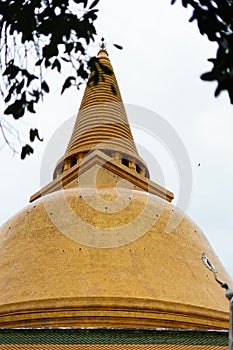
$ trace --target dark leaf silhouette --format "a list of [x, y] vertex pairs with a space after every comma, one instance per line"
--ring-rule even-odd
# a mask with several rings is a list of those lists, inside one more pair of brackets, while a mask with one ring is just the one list
[[24, 78], [17, 86], [16, 89], [17, 94], [19, 94], [22, 90], [24, 86], [25, 82]]
[[99, 62], [98, 63], [98, 64], [100, 68], [100, 70], [104, 73], [108, 75], [112, 75], [113, 73], [113, 72], [110, 68], [103, 64]]
[[[6, 105], [4, 113], [16, 119], [23, 117], [26, 112], [35, 113], [38, 102], [42, 100], [44, 95], [50, 92], [48, 74], [52, 70], [54, 74], [63, 72], [65, 83], [61, 84], [61, 92], [72, 86], [79, 87], [89, 75], [89, 57], [86, 52], [89, 44], [93, 42], [96, 33], [95, 22], [98, 10], [95, 8], [99, 1], [93, 1], [87, 10], [88, 0], [55, 0], [48, 1], [42, 0], [29, 1], [15, 0], [1, 0], [0, 5], [0, 37], [4, 38], [1, 42], [1, 50], [5, 53], [0, 56], [0, 68], [2, 79], [0, 87], [0, 92]], [[22, 154], [23, 158], [28, 154], [29, 148], [27, 147]], [[31, 72], [29, 67], [33, 67]]]
[[61, 64], [59, 60], [57, 59], [55, 59], [52, 65], [52, 69], [56, 68], [59, 73], [61, 72]]
[[25, 159], [26, 156], [32, 154], [34, 151], [32, 147], [30, 145], [26, 144], [26, 145], [22, 147], [21, 156], [22, 161], [24, 159]]
[[14, 103], [7, 107], [5, 111], [3, 112], [7, 115], [11, 115], [15, 118], [13, 119], [18, 119], [22, 117], [23, 117], [25, 110], [25, 105], [24, 101], [20, 99], [21, 100], [16, 100]]
[[50, 89], [49, 91], [49, 87], [47, 83], [45, 82], [47, 81], [43, 81], [41, 85], [42, 90], [43, 90], [47, 93], [49, 93]]
[[113, 44], [116, 48], [122, 50], [123, 48], [123, 47], [117, 44]]
[[116, 95], [117, 95], [117, 92], [114, 86], [115, 85], [111, 85], [111, 89], [113, 94]]
[[38, 129], [30, 129], [30, 141], [33, 142], [34, 142], [34, 141], [36, 137], [39, 141], [43, 141], [42, 137], [41, 139], [39, 135]]
[[62, 93], [74, 83], [76, 79], [74, 78], [76, 77], [71, 76], [67, 78], [64, 83], [62, 89], [61, 93]]
[[36, 113], [34, 109], [34, 102], [32, 101], [30, 101], [27, 106], [28, 111], [32, 113]]
[[[218, 84], [215, 93], [216, 98], [223, 90], [227, 91], [230, 99], [230, 102], [233, 103], [233, 32], [233, 2], [228, 0], [223, 0], [219, 1], [215, 0], [199, 0], [195, 1], [191, 0], [181, 0], [183, 7], [191, 6], [193, 11], [190, 21], [196, 21], [198, 27], [201, 34], [206, 36], [210, 41], [214, 41], [218, 44], [216, 58], [207, 59], [214, 64], [213, 65], [212, 70], [201, 75], [201, 79], [205, 81], [217, 81]], [[171, 5], [178, 1], [172, 0]]]
[[92, 4], [90, 5], [89, 9], [91, 9], [95, 7], [99, 2], [99, 0], [94, 0]]
[[3, 73], [3, 75], [6, 75], [11, 79], [15, 78], [19, 71], [20, 70], [19, 67], [16, 66], [12, 63], [10, 63]]

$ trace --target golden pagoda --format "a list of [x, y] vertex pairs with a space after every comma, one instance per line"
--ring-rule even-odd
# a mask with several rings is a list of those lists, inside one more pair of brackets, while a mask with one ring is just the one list
[[221, 279], [231, 284], [230, 278], [199, 227], [185, 215], [177, 227], [168, 235], [166, 228], [173, 212], [180, 212], [171, 202], [174, 194], [150, 180], [147, 166], [139, 155], [135, 145], [115, 75], [106, 50], [102, 47], [97, 57], [98, 84], [94, 78], [96, 71], [91, 72], [70, 140], [64, 155], [56, 164], [53, 181], [31, 197], [31, 204], [5, 223], [1, 229], [0, 302], [0, 328], [30, 328], [129, 329], [212, 330], [227, 330], [229, 319], [228, 304], [221, 289], [214, 279], [212, 271], [208, 270], [203, 262], [203, 254], [214, 264]]

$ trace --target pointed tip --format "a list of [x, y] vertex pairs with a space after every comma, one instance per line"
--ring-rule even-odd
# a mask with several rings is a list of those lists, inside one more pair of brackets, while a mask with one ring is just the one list
[[101, 48], [98, 53], [97, 56], [97, 58], [104, 58], [102, 57], [108, 58], [108, 53], [106, 49], [103, 49]]
[[101, 41], [101, 43], [99, 45], [100, 49], [97, 55], [98, 59], [100, 57], [108, 57], [108, 53], [106, 49], [106, 43], [104, 38], [102, 36]]

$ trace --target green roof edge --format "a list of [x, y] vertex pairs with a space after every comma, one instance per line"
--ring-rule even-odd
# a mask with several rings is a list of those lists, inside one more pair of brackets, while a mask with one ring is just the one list
[[60, 328], [52, 329], [20, 329], [9, 329], [5, 328], [0, 330], [0, 344], [165, 344], [204, 345], [227, 346], [228, 342], [228, 331], [205, 331], [189, 330], [145, 329], [58, 329]]

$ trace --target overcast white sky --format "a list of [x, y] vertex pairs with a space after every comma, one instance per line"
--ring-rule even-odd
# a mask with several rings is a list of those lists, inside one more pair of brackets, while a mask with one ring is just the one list
[[[232, 154], [233, 144], [233, 109], [225, 92], [218, 99], [214, 98], [215, 83], [204, 83], [198, 77], [212, 66], [206, 60], [215, 55], [215, 46], [200, 35], [195, 23], [187, 23], [190, 13], [182, 7], [179, 0], [173, 7], [168, 0], [126, 1], [100, 0], [100, 10], [97, 29], [100, 38], [104, 36], [108, 45], [108, 51], [120, 88], [123, 99], [125, 103], [148, 108], [163, 117], [176, 131], [182, 140], [189, 155], [193, 172], [193, 187], [191, 201], [187, 213], [203, 230], [231, 276], [233, 277], [233, 211], [232, 206], [233, 188], [232, 184], [233, 174]], [[18, 155], [14, 156], [6, 146], [0, 150], [1, 174], [0, 192], [2, 201], [0, 217], [0, 223], [4, 222], [20, 209], [27, 205], [29, 197], [41, 187], [40, 178], [41, 160], [48, 141], [59, 126], [77, 112], [82, 94], [74, 90], [68, 91], [61, 97], [55, 83], [52, 93], [40, 107], [37, 114], [31, 118], [32, 126], [38, 126], [44, 138], [44, 143], [35, 143], [35, 154], [23, 162]], [[173, 191], [177, 198], [179, 190], [178, 180], [174, 165], [161, 147], [154, 145], [158, 163], [165, 173], [166, 187]], [[123, 52], [114, 48], [111, 43], [118, 43], [124, 47]], [[156, 182], [156, 175], [153, 171], [153, 164], [147, 164], [152, 171], [152, 179]], [[136, 130], [135, 137], [143, 138]], [[145, 135], [145, 148], [148, 144], [148, 139]], [[91, 48], [97, 52], [98, 46]], [[58, 153], [66, 150], [60, 150], [58, 144]], [[55, 166], [51, 163], [51, 169]]]

